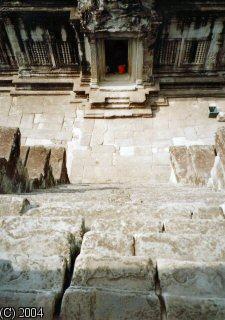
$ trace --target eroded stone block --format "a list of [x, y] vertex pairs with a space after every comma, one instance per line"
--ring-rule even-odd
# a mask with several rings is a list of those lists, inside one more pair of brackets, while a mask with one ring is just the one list
[[213, 146], [203, 145], [192, 145], [188, 147], [186, 146], [176, 146], [170, 147], [170, 152], [171, 162], [176, 179], [178, 183], [200, 186], [198, 185], [207, 185], [214, 163], [215, 159], [215, 154]]
[[84, 236], [81, 250], [81, 254], [92, 254], [94, 253], [101, 256], [120, 256], [118, 255], [126, 256], [130, 256], [134, 255], [134, 240], [132, 236], [128, 236], [123, 234], [112, 234], [90, 231], [92, 232], [87, 232]]
[[114, 288], [126, 290], [143, 291], [155, 290], [155, 283], [154, 279], [156, 270], [150, 258], [144, 257], [116, 257], [101, 257], [95, 254], [86, 255], [80, 254], [76, 260], [72, 284], [74, 286], [82, 286], [110, 288]]
[[61, 315], [63, 320], [77, 319], [82, 320], [89, 320], [93, 319], [100, 320], [113, 320], [117, 319], [124, 320], [128, 319], [137, 320], [160, 320], [160, 310], [159, 301], [156, 295], [152, 292], [134, 292], [126, 290], [111, 290], [96, 288], [70, 287], [65, 293], [62, 305], [62, 311]]
[[60, 293], [62, 290], [67, 266], [66, 261], [62, 256], [58, 255], [48, 256], [41, 255], [37, 256], [32, 255], [28, 256], [25, 251], [23, 253], [19, 252], [18, 253], [0, 252], [0, 291], [5, 292], [14, 290], [23, 292], [35, 290], [50, 290]]
[[219, 156], [221, 160], [223, 166], [225, 169], [225, 127], [222, 127], [217, 130], [215, 138], [215, 146], [217, 153]]
[[114, 232], [123, 233], [128, 235], [132, 235], [137, 232], [141, 233], [154, 232], [158, 232], [162, 231], [162, 223], [159, 221], [152, 219], [153, 218], [147, 219], [141, 219], [144, 217], [132, 217], [132, 219], [126, 219], [124, 218], [120, 220], [116, 219], [105, 220], [101, 219], [97, 220], [92, 226], [91, 230], [101, 232], [105, 232], [103, 231], [107, 230], [107, 233], [116, 233]]
[[59, 147], [57, 148], [51, 148], [50, 164], [54, 178], [57, 183], [69, 183], [69, 180], [67, 172], [66, 161], [66, 152], [65, 148]]
[[164, 233], [158, 234], [135, 235], [135, 251], [137, 256], [148, 256], [154, 261], [157, 259], [176, 259], [180, 260], [201, 261], [206, 261], [210, 262], [217, 261], [223, 261], [225, 258], [225, 241], [219, 236], [210, 235], [188, 234], [178, 235]]
[[157, 267], [161, 290], [163, 294], [169, 293], [174, 295], [181, 296], [185, 296], [210, 297], [225, 298], [225, 262], [197, 262], [170, 260], [157, 260]]
[[50, 186], [54, 185], [54, 181], [49, 163], [50, 159], [50, 149], [45, 148], [40, 146], [36, 147], [30, 147], [30, 151], [28, 157], [26, 166], [28, 173], [30, 181], [31, 189], [50, 187]]
[[225, 299], [215, 298], [217, 297], [206, 298], [190, 296], [178, 296], [168, 294], [170, 295], [164, 295], [164, 297], [167, 313], [167, 320], [194, 320], [198, 319], [199, 320], [225, 320]]
[[[44, 290], [36, 291], [30, 291], [28, 290], [24, 292], [19, 291], [15, 290], [11, 291], [3, 291], [2, 292], [0, 288], [0, 308], [3, 307], [9, 306], [13, 308], [18, 311], [20, 307], [37, 308], [37, 311], [43, 311], [44, 315], [44, 319], [49, 320], [53, 319], [54, 316], [55, 306], [58, 296], [58, 292]], [[18, 316], [22, 314], [18, 312], [15, 319], [22, 319]], [[39, 308], [43, 308], [42, 310]]]
[[20, 141], [21, 137], [20, 132], [18, 128], [12, 128], [0, 127], [0, 158], [4, 158], [5, 159], [9, 162], [11, 162], [15, 163], [19, 157], [20, 151]]
[[187, 234], [206, 234], [210, 235], [211, 234], [215, 234], [223, 236], [225, 233], [225, 221], [208, 219], [197, 219], [199, 220], [193, 219], [181, 219], [177, 220], [164, 220], [164, 228], [166, 233], [182, 234], [186, 233]]
[[192, 165], [190, 155], [186, 146], [173, 146], [168, 150], [170, 151], [171, 163], [178, 183], [183, 183], [185, 184], [193, 180], [193, 176], [194, 174]]
[[214, 148], [213, 146], [203, 145], [194, 145], [187, 148], [190, 153], [193, 166], [195, 174], [194, 184], [197, 185], [206, 185], [210, 177], [210, 174], [214, 164], [215, 158], [215, 153]]

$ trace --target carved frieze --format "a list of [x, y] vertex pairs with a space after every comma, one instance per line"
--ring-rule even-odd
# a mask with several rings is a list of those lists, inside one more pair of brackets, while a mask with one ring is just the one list
[[147, 6], [144, 5], [141, 0], [96, 0], [98, 1], [90, 0], [79, 0], [79, 9], [81, 13], [81, 22], [86, 32], [92, 32], [90, 33], [107, 31], [110, 32], [130, 32], [147, 33], [152, 29], [152, 25], [160, 22], [159, 16], [154, 9], [154, 5], [153, 1], [149, 1]]

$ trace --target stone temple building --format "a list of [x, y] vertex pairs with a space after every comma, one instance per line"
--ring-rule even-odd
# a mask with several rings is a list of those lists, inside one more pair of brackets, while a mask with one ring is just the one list
[[2, 1], [0, 3], [0, 38], [0, 125], [21, 128], [22, 145], [62, 145], [67, 148], [69, 177], [72, 182], [98, 182], [155, 181], [168, 182], [170, 178], [169, 146], [178, 140], [200, 141], [204, 143], [211, 143], [215, 131], [220, 125], [217, 120], [209, 118], [209, 107], [216, 106], [222, 113], [225, 106], [224, 102], [225, 40], [224, 34], [225, 4], [223, 0], [213, 1], [176, 0], [168, 1], [161, 0], [109, 1], [92, 0], [74, 1]]
[[0, 1], [0, 319], [93, 320], [225, 320], [225, 108], [225, 0], [4, 0]]

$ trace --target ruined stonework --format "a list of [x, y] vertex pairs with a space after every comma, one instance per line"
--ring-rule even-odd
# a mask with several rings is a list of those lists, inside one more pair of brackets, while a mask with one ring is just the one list
[[215, 134], [215, 140], [214, 145], [208, 146], [199, 145], [181, 146], [170, 146], [170, 155], [172, 174], [175, 178], [174, 182], [185, 185], [200, 186], [206, 185], [211, 188], [215, 188], [216, 190], [225, 189], [225, 154], [224, 150], [225, 132], [225, 127], [220, 127]]
[[66, 150], [63, 148], [57, 148], [33, 147], [20, 146], [21, 140], [21, 135], [18, 128], [10, 128], [0, 127], [0, 148], [1, 156], [0, 160], [1, 164], [0, 179], [0, 193], [13, 193], [34, 191], [34, 189], [49, 188], [57, 184], [65, 184], [69, 183], [66, 164]]
[[20, 132], [18, 128], [12, 128], [0, 127], [0, 137], [1, 145], [0, 150], [1, 156], [0, 154], [1, 160], [1, 175], [0, 182], [1, 188], [0, 186], [1, 193], [16, 192], [22, 192], [26, 190], [27, 172], [22, 163], [20, 159], [20, 141], [21, 137]]
[[207, 185], [214, 163], [215, 157], [215, 151], [213, 146], [208, 146], [194, 145], [189, 147], [183, 146], [178, 146], [170, 147], [171, 162], [173, 170], [175, 174], [178, 183], [188, 184], [193, 185]]

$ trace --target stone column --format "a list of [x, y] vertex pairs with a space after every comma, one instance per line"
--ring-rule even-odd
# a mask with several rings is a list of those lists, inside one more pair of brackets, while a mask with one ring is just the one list
[[11, 46], [14, 53], [15, 58], [19, 67], [23, 67], [25, 63], [25, 58], [20, 46], [15, 30], [14, 26], [10, 18], [5, 18], [4, 21], [5, 29]]
[[138, 86], [142, 86], [143, 82], [143, 56], [144, 52], [143, 47], [143, 40], [142, 38], [138, 38], [137, 41], [137, 62], [136, 73], [136, 83]]
[[216, 66], [217, 62], [217, 58], [218, 54], [221, 44], [221, 35], [223, 31], [223, 21], [218, 19], [214, 22], [214, 26], [212, 31], [210, 47], [209, 48], [208, 54], [206, 59], [205, 68], [207, 70], [211, 70]]
[[90, 40], [91, 59], [91, 87], [94, 88], [98, 88], [98, 68], [97, 53], [97, 49], [96, 40], [94, 36], [92, 36]]
[[81, 32], [80, 21], [78, 20], [72, 20], [70, 22], [73, 28], [75, 35], [75, 39], [76, 39], [79, 56], [79, 60], [80, 60], [82, 74], [88, 74], [89, 72], [89, 65], [87, 60], [86, 51], [85, 41], [85, 37], [82, 31]]

